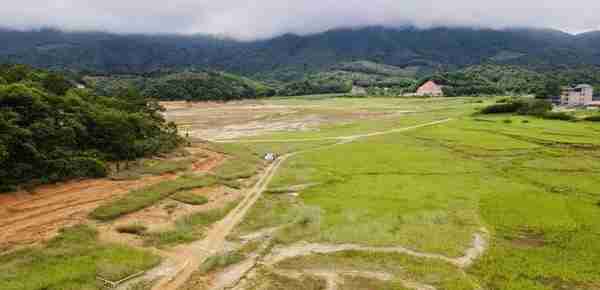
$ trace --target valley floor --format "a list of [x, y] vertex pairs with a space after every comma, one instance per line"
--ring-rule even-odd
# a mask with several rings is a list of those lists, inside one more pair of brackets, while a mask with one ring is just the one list
[[[194, 143], [187, 156], [155, 161], [159, 164], [189, 160], [174, 173], [148, 170], [137, 179], [115, 183], [126, 187], [94, 193], [94, 183], [109, 184], [116, 181], [83, 181], [79, 190], [66, 191], [68, 197], [55, 190], [41, 189], [27, 201], [23, 192], [0, 197], [3, 240], [7, 253], [0, 257], [0, 289], [101, 289], [96, 275], [114, 282], [138, 273], [118, 287], [122, 289], [551, 289], [600, 289], [600, 174], [600, 125], [586, 122], [567, 122], [505, 115], [485, 116], [472, 114], [494, 99], [458, 98], [418, 99], [378, 98], [318, 98], [304, 97], [217, 104], [167, 103], [166, 118], [177, 122]], [[46, 207], [49, 212], [75, 208], [84, 203], [85, 209], [37, 238], [27, 234], [19, 241], [21, 226], [45, 228], [36, 209]], [[33, 248], [11, 249], [21, 243], [49, 240]], [[56, 235], [57, 228], [82, 223], [87, 226], [71, 228]], [[279, 157], [272, 163], [261, 158], [271, 151]], [[79, 271], [63, 272], [74, 265], [86, 265]], [[85, 258], [72, 259], [71, 253]], [[84, 247], [72, 242], [82, 240]]]

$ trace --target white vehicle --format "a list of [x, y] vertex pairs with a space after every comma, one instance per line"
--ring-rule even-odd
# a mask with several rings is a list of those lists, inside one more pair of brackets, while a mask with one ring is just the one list
[[264, 157], [265, 160], [268, 161], [273, 161], [278, 157], [274, 154], [276, 153], [267, 153]]

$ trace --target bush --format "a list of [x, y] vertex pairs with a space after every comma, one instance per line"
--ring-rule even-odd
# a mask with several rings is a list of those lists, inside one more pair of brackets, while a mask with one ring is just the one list
[[493, 114], [512, 113], [516, 113], [523, 105], [522, 103], [518, 102], [512, 102], [508, 103], [502, 103], [491, 105], [482, 109], [479, 113], [486, 114]]
[[564, 112], [548, 112], [544, 113], [544, 114], [540, 116], [545, 119], [556, 120], [570, 121], [575, 120], [575, 116], [569, 114]]
[[75, 158], [53, 160], [48, 163], [48, 168], [51, 173], [48, 177], [48, 181], [60, 181], [72, 178], [88, 177], [95, 178], [103, 177], [107, 176], [108, 172], [107, 168], [104, 162], [94, 158], [84, 157], [73, 157]]
[[596, 116], [591, 116], [584, 118], [585, 121], [596, 122], [600, 122], [600, 115], [594, 115]]
[[543, 115], [548, 112], [552, 110], [552, 104], [549, 102], [545, 100], [536, 99], [534, 100], [526, 101], [522, 102], [522, 106], [518, 109], [517, 113], [521, 114], [522, 115], [529, 115], [538, 116]]
[[211, 272], [215, 270], [221, 269], [225, 268], [230, 265], [236, 264], [242, 261], [245, 257], [241, 254], [237, 252], [230, 252], [221, 254], [209, 257], [200, 267], [200, 272], [204, 274]]
[[496, 104], [483, 108], [479, 113], [486, 114], [516, 113], [522, 115], [529, 115], [540, 116], [552, 110], [552, 104], [545, 100], [541, 100], [535, 99], [533, 100], [515, 99], [513, 100], [507, 100], [504, 102], [500, 102]]
[[178, 192], [172, 195], [171, 199], [187, 204], [194, 205], [202, 205], [207, 203], [210, 201], [205, 196], [199, 195], [189, 191], [181, 191], [183, 192]]
[[139, 224], [131, 224], [127, 225], [123, 225], [119, 226], [116, 228], [117, 232], [137, 235], [141, 235], [145, 233], [147, 231], [147, 227], [143, 225]]

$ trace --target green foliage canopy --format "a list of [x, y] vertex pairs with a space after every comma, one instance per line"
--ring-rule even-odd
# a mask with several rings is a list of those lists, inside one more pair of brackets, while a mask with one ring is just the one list
[[95, 95], [86, 90], [69, 88], [65, 92], [67, 80], [61, 75], [40, 71], [17, 65], [18, 66], [3, 66], [0, 72], [0, 76], [9, 82], [0, 86], [0, 190], [7, 190], [18, 184], [36, 180], [50, 182], [80, 177], [97, 177], [106, 175], [107, 171], [106, 161], [130, 160], [168, 150], [176, 146], [179, 140], [175, 126], [166, 122], [159, 113], [160, 107], [155, 102], [143, 99], [139, 94], [133, 93], [108, 97]]

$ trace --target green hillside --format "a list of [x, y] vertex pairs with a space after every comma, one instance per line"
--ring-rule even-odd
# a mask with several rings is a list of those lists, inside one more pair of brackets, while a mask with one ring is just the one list
[[[398, 28], [366, 27], [358, 29], [337, 29], [321, 33], [303, 36], [288, 34], [270, 39], [254, 41], [242, 41], [204, 36], [160, 35], [126, 35], [92, 32], [63, 32], [55, 30], [20, 31], [0, 30], [0, 40], [4, 45], [0, 49], [0, 60], [51, 68], [63, 68], [118, 73], [131, 73], [148, 72], [166, 68], [185, 68], [192, 67], [232, 72], [238, 74], [266, 79], [297, 80], [307, 73], [325, 70], [343, 63], [351, 63], [340, 66], [344, 70], [350, 68], [355, 72], [381, 72], [396, 74], [396, 69], [388, 69], [384, 64], [398, 67], [404, 70], [450, 70], [490, 62], [506, 64], [554, 67], [561, 65], [600, 65], [600, 36], [596, 33], [573, 35], [554, 30], [532, 29], [509, 29], [503, 30], [460, 28], [446, 28], [418, 29], [410, 27]], [[380, 64], [373, 67], [369, 64], [355, 61], [367, 61]]]

